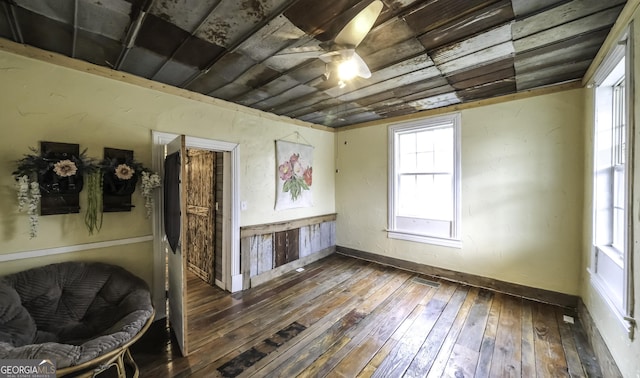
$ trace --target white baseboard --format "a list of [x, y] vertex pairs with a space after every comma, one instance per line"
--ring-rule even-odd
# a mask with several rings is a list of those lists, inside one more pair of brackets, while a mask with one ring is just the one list
[[68, 246], [36, 250], [5, 254], [0, 254], [0, 262], [5, 262], [25, 259], [29, 259], [62, 254], [77, 252], [95, 249], [106, 248], [116, 246], [146, 242], [154, 240], [152, 235], [145, 236], [130, 238], [99, 242], [83, 244]]

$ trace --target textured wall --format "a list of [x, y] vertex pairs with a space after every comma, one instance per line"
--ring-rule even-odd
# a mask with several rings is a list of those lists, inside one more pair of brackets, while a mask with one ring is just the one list
[[[151, 221], [146, 219], [142, 197], [138, 191], [133, 194], [134, 210], [129, 213], [105, 213], [102, 231], [90, 237], [83, 223], [83, 213], [40, 217], [40, 235], [31, 241], [28, 236], [27, 215], [18, 212], [12, 172], [17, 159], [44, 140], [80, 144], [81, 150], [88, 147], [88, 155], [101, 158], [103, 146], [134, 150], [136, 159], [151, 167], [151, 130], [176, 133], [240, 144], [240, 197], [247, 202], [247, 210], [241, 212], [240, 225], [251, 225], [312, 216], [335, 212], [334, 193], [334, 133], [298, 126], [284, 118], [279, 118], [220, 101], [215, 104], [200, 102], [105, 78], [0, 51], [0, 126], [3, 135], [0, 141], [0, 253], [4, 254], [151, 235]], [[275, 139], [284, 138], [294, 141], [314, 144], [314, 207], [275, 212]], [[141, 258], [129, 258], [132, 248], [115, 247], [103, 251], [104, 259], [119, 260], [114, 256], [120, 256], [123, 263], [149, 280], [152, 275], [152, 242], [139, 244], [135, 249]], [[85, 254], [63, 255], [46, 259], [33, 259], [0, 265], [0, 275], [11, 265], [13, 270], [71, 258], [80, 259]], [[82, 191], [80, 207], [86, 206], [86, 192]]]
[[579, 291], [580, 246], [582, 221], [583, 167], [582, 90], [573, 90], [462, 111], [462, 249], [448, 248], [387, 238], [385, 230], [387, 226], [387, 125], [338, 132], [337, 159], [336, 205], [338, 214], [337, 245], [448, 269], [574, 295]]

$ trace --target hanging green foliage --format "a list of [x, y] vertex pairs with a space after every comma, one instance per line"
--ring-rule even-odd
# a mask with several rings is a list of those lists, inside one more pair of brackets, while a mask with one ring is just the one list
[[87, 179], [87, 209], [85, 215], [85, 224], [91, 236], [95, 232], [99, 232], [102, 226], [103, 219], [102, 206], [102, 172], [99, 170], [89, 173]]

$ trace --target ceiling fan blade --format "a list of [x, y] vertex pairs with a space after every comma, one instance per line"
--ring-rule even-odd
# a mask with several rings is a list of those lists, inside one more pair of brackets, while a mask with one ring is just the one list
[[326, 63], [332, 63], [335, 59], [336, 56], [340, 56], [342, 55], [341, 50], [333, 50], [335, 51], [330, 51], [325, 53], [318, 56], [319, 59]]
[[379, 0], [375, 0], [355, 16], [338, 34], [334, 39], [334, 43], [339, 46], [348, 46], [354, 48], [360, 44], [367, 34], [370, 31], [383, 8], [383, 3]]
[[355, 60], [355, 61], [357, 65], [357, 75], [360, 77], [367, 79], [371, 77], [371, 72], [365, 61], [356, 53], [354, 51], [354, 53], [351, 59]]

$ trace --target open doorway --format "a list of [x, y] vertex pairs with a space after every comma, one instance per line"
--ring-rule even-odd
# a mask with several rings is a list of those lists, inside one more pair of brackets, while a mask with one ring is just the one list
[[184, 246], [189, 272], [210, 285], [225, 288], [222, 275], [222, 254], [224, 243], [224, 213], [228, 207], [225, 202], [224, 167], [225, 152], [191, 148], [186, 148], [186, 185], [187, 189], [186, 204], [186, 242]]
[[[242, 289], [242, 276], [240, 272], [239, 231], [239, 148], [237, 144], [165, 133], [153, 132], [153, 167], [164, 175], [164, 157], [179, 152], [178, 164], [180, 173], [177, 186], [180, 199], [180, 208], [172, 218], [179, 217], [180, 241], [175, 249], [170, 247], [164, 230], [165, 214], [164, 189], [157, 194], [158, 206], [154, 220], [154, 303], [159, 319], [167, 315], [167, 301], [170, 309], [169, 322], [184, 356], [189, 352], [187, 311], [188, 291], [187, 278], [191, 271], [197, 272], [199, 276], [227, 291], [235, 292]], [[218, 207], [220, 224], [217, 231], [220, 240], [218, 252], [218, 265], [215, 261], [216, 253], [215, 236], [210, 238], [212, 247], [208, 252], [210, 257], [194, 256], [187, 257], [192, 244], [200, 243], [202, 234], [216, 226], [215, 203], [216, 193], [211, 193], [211, 204], [203, 206], [206, 202], [191, 201], [188, 207], [186, 199], [196, 195], [188, 189], [188, 165], [193, 172], [192, 180], [202, 181], [201, 175], [195, 171], [190, 160], [197, 161], [203, 166], [208, 158], [219, 166], [216, 175], [221, 175], [218, 183], [223, 186], [218, 196]], [[209, 259], [212, 263], [212, 269], [208, 270], [201, 267], [198, 262]], [[212, 177], [211, 191], [217, 191]], [[201, 243], [196, 249], [206, 250]], [[206, 169], [214, 169], [213, 164]], [[215, 163], [217, 155], [219, 160]]]

